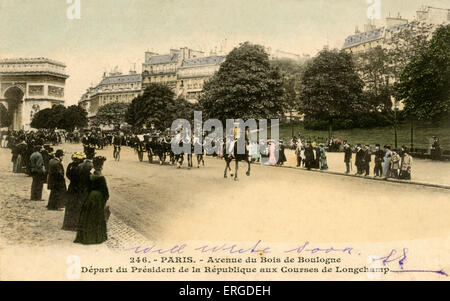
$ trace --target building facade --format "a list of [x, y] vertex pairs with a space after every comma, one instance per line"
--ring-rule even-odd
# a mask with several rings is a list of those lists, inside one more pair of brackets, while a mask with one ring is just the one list
[[66, 65], [62, 63], [46, 58], [20, 58], [16, 59], [4, 59], [0, 60], [0, 101], [12, 114], [13, 119], [10, 128], [14, 130], [29, 130], [31, 121], [34, 115], [39, 111], [43, 109], [50, 108], [54, 105], [64, 105], [65, 80], [69, 77], [65, 71]]
[[225, 61], [225, 56], [209, 56], [207, 57], [203, 57], [184, 60], [182, 64], [178, 69], [177, 74], [177, 96], [181, 96], [190, 102], [193, 103], [197, 102], [203, 90], [203, 87], [206, 81], [210, 79], [219, 69], [221, 64]]
[[171, 49], [169, 54], [160, 55], [153, 52], [145, 52], [145, 61], [142, 66], [142, 88], [144, 89], [151, 83], [160, 83], [169, 86], [176, 94], [177, 82], [177, 70], [182, 64], [184, 60], [201, 57], [203, 57], [204, 53], [200, 51], [196, 51], [186, 47], [178, 49]]
[[[396, 17], [388, 17], [385, 22], [385, 26], [377, 28], [372, 24], [365, 25], [364, 32], [360, 32], [357, 28], [354, 34], [347, 37], [343, 46], [343, 50], [349, 53], [356, 54], [363, 53], [378, 46], [384, 49], [391, 49], [396, 46], [395, 38], [400, 33], [406, 30], [418, 34], [426, 34], [429, 40], [434, 32], [439, 26], [449, 24], [450, 18], [450, 10], [446, 9], [430, 7], [425, 7], [418, 11], [415, 20], [410, 22], [399, 15]], [[392, 108], [396, 110], [403, 110], [404, 106], [403, 102], [391, 97], [392, 101]], [[385, 81], [392, 83], [396, 81], [395, 77], [390, 76]]]
[[109, 75], [104, 74], [103, 78], [97, 86], [89, 88], [82, 96], [78, 104], [88, 111], [88, 118], [92, 118], [95, 117], [100, 107], [109, 103], [115, 102], [124, 103], [129, 103], [142, 92], [142, 75], [130, 70], [130, 73], [125, 75], [118, 72], [107, 74]]
[[[412, 29], [424, 26], [430, 26], [434, 29], [441, 25], [447, 25], [450, 21], [450, 10], [448, 9], [429, 7], [425, 7], [418, 11], [417, 12], [416, 20], [410, 22], [399, 15], [396, 17], [390, 17], [386, 18], [385, 26], [377, 28], [372, 24], [365, 25], [363, 33], [356, 29], [355, 34], [351, 35], [346, 38], [342, 49], [350, 53], [360, 53], [375, 47], [380, 46], [384, 48], [388, 48], [390, 39], [399, 32], [406, 29]], [[431, 30], [432, 33], [435, 30]]]

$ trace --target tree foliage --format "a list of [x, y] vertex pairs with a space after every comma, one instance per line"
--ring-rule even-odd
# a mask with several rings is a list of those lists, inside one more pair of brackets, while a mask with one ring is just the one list
[[41, 110], [34, 114], [33, 118], [30, 125], [32, 128], [41, 129], [48, 129], [52, 128], [50, 124], [50, 120], [51, 121], [53, 117], [53, 113], [51, 108], [47, 108], [42, 110]]
[[200, 98], [199, 103], [206, 118], [217, 118], [223, 122], [227, 119], [273, 118], [278, 117], [283, 113], [283, 81], [279, 71], [270, 65], [268, 55], [262, 46], [258, 45], [254, 45], [247, 42], [235, 48], [227, 55], [226, 59], [221, 65], [219, 70], [204, 86], [204, 92]]
[[136, 128], [141, 128], [144, 124], [148, 127], [153, 123], [157, 129], [163, 130], [170, 127], [173, 121], [183, 115], [182, 110], [178, 111], [177, 103], [174, 92], [166, 85], [156, 83], [152, 83], [145, 89], [143, 94], [135, 98], [130, 104], [126, 113], [126, 122], [135, 127]]
[[43, 129], [64, 129], [70, 131], [76, 127], [80, 128], [86, 126], [88, 121], [87, 118], [87, 112], [82, 108], [76, 105], [71, 106], [67, 108], [62, 105], [56, 105], [51, 108], [41, 110], [34, 114], [33, 119], [30, 125], [32, 128]]
[[301, 82], [300, 101], [299, 111], [305, 114], [306, 118], [321, 120], [327, 120], [331, 126], [333, 119], [338, 117], [349, 116], [358, 112], [366, 111], [362, 95], [363, 82], [357, 73], [351, 55], [342, 51], [334, 50], [323, 50], [307, 65]]
[[11, 125], [12, 121], [12, 115], [2, 103], [0, 103], [0, 127], [8, 127]]
[[304, 71], [306, 65], [305, 63], [297, 62], [291, 59], [277, 59], [270, 62], [273, 67], [278, 68], [283, 80], [283, 107], [285, 111], [290, 113], [291, 115], [293, 111], [298, 110], [299, 104], [299, 100], [298, 95], [300, 90], [300, 86], [302, 75]]
[[433, 25], [424, 23], [415, 23], [415, 25], [408, 26], [398, 31], [391, 33], [391, 36], [387, 40], [388, 47], [387, 48], [388, 62], [390, 66], [390, 75], [395, 83], [397, 82], [406, 66], [416, 57], [420, 55], [429, 43], [429, 38], [433, 31]]
[[87, 116], [88, 114], [86, 110], [80, 106], [76, 105], [71, 105], [73, 106], [70, 106], [64, 111], [63, 116], [62, 125], [61, 123], [60, 127], [69, 131], [72, 131], [76, 128], [82, 128], [87, 126], [88, 124], [88, 120]]
[[119, 102], [113, 102], [104, 105], [99, 108], [93, 121], [93, 125], [98, 126], [102, 125], [105, 126], [113, 126], [120, 127], [121, 124], [125, 122], [127, 109], [128, 109], [128, 104]]
[[419, 119], [439, 119], [450, 114], [450, 25], [439, 27], [435, 33], [428, 46], [408, 64], [402, 73], [396, 88], [399, 98], [404, 100], [405, 110], [409, 113], [414, 115]]
[[365, 85], [364, 90], [364, 94], [368, 111], [374, 112], [381, 111], [386, 112], [391, 110], [392, 106], [392, 102], [391, 97], [393, 93], [393, 84], [390, 79], [392, 72], [388, 51], [380, 46], [365, 51], [354, 55], [357, 69]]

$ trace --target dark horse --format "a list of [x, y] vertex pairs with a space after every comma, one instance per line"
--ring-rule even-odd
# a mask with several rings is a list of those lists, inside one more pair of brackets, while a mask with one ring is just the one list
[[250, 176], [250, 164], [249, 153], [247, 145], [247, 143], [245, 147], [245, 153], [243, 154], [238, 154], [238, 147], [237, 140], [232, 140], [233, 146], [233, 150], [232, 154], [228, 154], [226, 150], [225, 151], [226, 144], [225, 142], [222, 146], [222, 154], [224, 159], [226, 163], [226, 166], [224, 172], [224, 178], [227, 178], [227, 173], [228, 169], [230, 172], [230, 176], [233, 176], [230, 165], [231, 161], [235, 160], [234, 180], [237, 181], [238, 177], [238, 163], [239, 161], [243, 161], [247, 162], [248, 166], [248, 169], [246, 173], [247, 176]]
[[159, 159], [159, 164], [162, 165], [165, 163], [167, 154], [169, 154], [171, 163], [173, 164], [174, 159], [173, 158], [173, 153], [171, 152], [170, 143], [165, 141], [165, 139], [163, 138], [155, 137], [151, 137], [146, 144], [146, 149], [148, 153], [148, 155], [149, 163], [153, 163], [153, 156], [157, 156]]

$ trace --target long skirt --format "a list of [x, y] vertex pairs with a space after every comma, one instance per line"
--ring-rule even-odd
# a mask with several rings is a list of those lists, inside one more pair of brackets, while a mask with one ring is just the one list
[[327, 160], [325, 158], [321, 158], [320, 161], [320, 169], [323, 170], [328, 170]]
[[95, 191], [91, 191], [87, 199], [84, 203], [81, 210], [77, 233], [76, 238], [74, 242], [84, 244], [99, 244], [107, 240], [107, 234], [105, 214], [105, 201], [101, 192], [93, 190]]
[[386, 178], [390, 175], [391, 171], [390, 168], [390, 163], [391, 159], [386, 159], [384, 163], [383, 170], [383, 177]]
[[13, 168], [13, 172], [16, 173], [22, 173], [23, 171], [23, 159], [21, 155], [18, 155], [17, 160], [16, 158], [15, 164]]
[[63, 224], [62, 229], [69, 231], [77, 231], [82, 205], [87, 196], [87, 193], [72, 193], [68, 192], [67, 194], [65, 212]]
[[60, 210], [58, 209], [64, 208], [66, 200], [66, 190], [63, 186], [62, 188], [53, 188], [50, 193], [49, 199], [47, 207], [48, 210]]

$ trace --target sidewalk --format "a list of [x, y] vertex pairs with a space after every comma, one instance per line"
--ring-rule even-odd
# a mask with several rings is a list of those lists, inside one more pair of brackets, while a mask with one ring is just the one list
[[[450, 189], [450, 162], [440, 162], [423, 159], [413, 159], [412, 168], [412, 180], [409, 181], [393, 179], [389, 179], [386, 181], [400, 183], [420, 185], [446, 189]], [[327, 153], [327, 161], [329, 168], [327, 171], [313, 170], [311, 171], [326, 173], [335, 175], [356, 177], [370, 180], [385, 181], [384, 179], [377, 178], [373, 179], [374, 162], [373, 155], [372, 160], [370, 167], [370, 177], [363, 177], [355, 175], [356, 171], [354, 164], [355, 155], [353, 153], [353, 171], [349, 174], [345, 174], [344, 153]], [[287, 160], [283, 167], [288, 168], [296, 168], [296, 156], [293, 150], [286, 150], [285, 152]], [[301, 167], [300, 166], [299, 170], [307, 170]]]
[[[24, 245], [31, 246], [72, 245], [76, 235], [76, 232], [61, 230], [64, 217], [64, 211], [51, 211], [46, 209], [48, 197], [48, 191], [45, 184], [44, 186], [43, 201], [30, 201], [29, 197], [32, 179], [23, 174], [15, 174], [11, 172], [5, 163], [9, 163], [4, 157], [0, 156], [0, 184], [2, 188], [0, 191], [0, 223], [1, 243], [8, 245]], [[104, 245], [110, 249], [122, 249], [126, 247], [131, 243], [144, 242], [148, 240], [145, 237], [126, 225], [112, 214], [107, 224], [108, 234], [108, 240]]]

